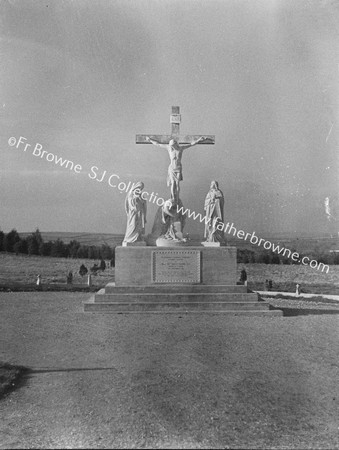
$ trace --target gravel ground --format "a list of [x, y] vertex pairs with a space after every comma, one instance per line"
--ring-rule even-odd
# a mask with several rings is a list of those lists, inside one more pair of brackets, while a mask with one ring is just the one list
[[0, 402], [0, 448], [212, 448], [339, 448], [338, 389], [338, 315], [287, 317], [232, 317], [210, 314], [108, 315], [83, 313], [82, 304], [90, 295], [70, 293], [35, 292], [31, 293], [0, 293], [0, 322], [1, 360], [29, 367], [32, 371], [23, 385]]
[[321, 302], [298, 299], [290, 299], [268, 298], [263, 299], [271, 304], [271, 305], [279, 308], [280, 307], [284, 308], [285, 307], [297, 309], [311, 309], [318, 310], [316, 309], [329, 310], [337, 310], [339, 314], [339, 303], [338, 305], [331, 303], [324, 303], [322, 300]]

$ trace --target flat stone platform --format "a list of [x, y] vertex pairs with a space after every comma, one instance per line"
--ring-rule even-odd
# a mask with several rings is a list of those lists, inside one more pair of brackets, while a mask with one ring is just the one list
[[148, 286], [118, 286], [114, 283], [110, 283], [94, 295], [89, 301], [84, 303], [84, 312], [112, 313], [219, 313], [236, 315], [259, 316], [282, 316], [282, 310], [270, 310], [270, 305], [266, 302], [261, 300], [257, 293], [248, 292], [246, 286], [240, 285], [184, 285], [167, 284]]

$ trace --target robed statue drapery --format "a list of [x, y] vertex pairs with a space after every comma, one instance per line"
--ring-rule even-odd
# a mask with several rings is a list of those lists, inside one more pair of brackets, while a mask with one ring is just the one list
[[205, 231], [204, 236], [206, 240], [205, 242], [215, 242], [224, 243], [225, 241], [224, 233], [223, 229], [224, 217], [224, 197], [222, 192], [219, 188], [217, 181], [211, 181], [210, 189], [206, 196], [205, 201], [204, 207], [205, 211]]
[[141, 191], [142, 191], [145, 185], [141, 182], [137, 182], [131, 189], [128, 193], [125, 200], [125, 209], [127, 216], [127, 220], [126, 231], [125, 236], [123, 242], [123, 246], [137, 242], [142, 242], [145, 233], [146, 217], [147, 207], [146, 200], [143, 199]]

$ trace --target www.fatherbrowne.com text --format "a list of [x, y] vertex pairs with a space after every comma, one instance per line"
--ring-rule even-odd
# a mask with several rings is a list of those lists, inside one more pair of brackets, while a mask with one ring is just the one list
[[[297, 252], [293, 252], [289, 249], [274, 243], [266, 239], [260, 238], [256, 235], [254, 231], [251, 233], [236, 228], [233, 223], [226, 222], [228, 223], [218, 222], [215, 228], [220, 231], [223, 231], [239, 239], [248, 240], [251, 244], [261, 246], [267, 250], [271, 250], [279, 255], [290, 258], [295, 262], [301, 263], [303, 265], [308, 265], [313, 269], [329, 272], [329, 266], [323, 263], [313, 260], [306, 256], [302, 256]], [[177, 207], [177, 212], [189, 218], [193, 218], [194, 220], [198, 220], [202, 223], [209, 224], [212, 219], [201, 214], [181, 206], [182, 207]]]

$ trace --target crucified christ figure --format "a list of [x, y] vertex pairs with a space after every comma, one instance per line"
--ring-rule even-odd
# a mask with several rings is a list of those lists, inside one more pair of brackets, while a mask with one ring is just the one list
[[179, 183], [183, 180], [182, 171], [182, 164], [181, 162], [183, 151], [188, 148], [198, 144], [205, 140], [207, 137], [202, 136], [197, 139], [189, 144], [179, 144], [175, 138], [171, 139], [168, 144], [162, 144], [148, 136], [147, 135], [146, 140], [154, 145], [167, 149], [170, 159], [170, 164], [168, 168], [167, 183], [171, 190], [171, 198], [177, 205], [179, 200], [179, 194], [180, 188]]

